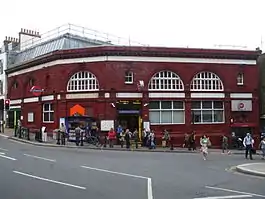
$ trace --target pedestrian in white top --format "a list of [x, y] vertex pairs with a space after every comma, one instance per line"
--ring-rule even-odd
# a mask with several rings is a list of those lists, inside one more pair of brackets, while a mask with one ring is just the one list
[[247, 134], [243, 141], [243, 144], [245, 148], [245, 158], [248, 159], [248, 153], [249, 155], [251, 160], [253, 159], [252, 157], [252, 153], [254, 142], [254, 140], [250, 134], [251, 133], [247, 133]]
[[262, 141], [261, 141], [259, 146], [262, 152], [262, 159], [265, 159], [265, 137], [263, 137]]

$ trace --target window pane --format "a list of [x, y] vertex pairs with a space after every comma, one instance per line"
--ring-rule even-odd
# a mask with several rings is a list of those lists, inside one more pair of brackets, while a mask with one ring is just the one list
[[192, 116], [193, 118], [192, 119], [193, 123], [201, 123], [202, 121], [201, 115], [201, 111], [192, 111]]
[[43, 118], [44, 116], [43, 121], [47, 121], [45, 122], [49, 121], [49, 113], [47, 112], [48, 113], [44, 113], [43, 116]]
[[224, 111], [221, 111], [217, 110], [219, 111], [214, 111], [214, 122], [224, 122]]
[[214, 101], [214, 109], [223, 109], [223, 102], [221, 101]]
[[212, 111], [202, 111], [203, 123], [212, 123], [213, 119], [212, 121]]
[[54, 109], [53, 104], [50, 104], [50, 111], [53, 111]]
[[172, 109], [172, 101], [161, 101], [161, 109]]
[[160, 112], [158, 111], [150, 111], [149, 114], [150, 122], [153, 123], [160, 123]]
[[50, 110], [49, 107], [50, 109], [50, 104], [46, 104], [42, 105], [44, 106], [44, 111], [49, 111]]
[[202, 101], [202, 106], [203, 110], [204, 108], [208, 109], [212, 109], [212, 101]]
[[185, 111], [173, 111], [173, 123], [184, 123], [184, 114], [185, 116], [184, 112]]
[[172, 121], [172, 111], [162, 111], [161, 114], [161, 123], [170, 123], [171, 125]]
[[173, 101], [173, 109], [183, 109], [183, 102], [179, 101]]
[[192, 102], [192, 109], [201, 109], [201, 102], [199, 101], [196, 101]]
[[149, 103], [149, 109], [160, 109], [160, 102], [158, 101], [153, 101]]
[[54, 113], [52, 111], [50, 114], [50, 121], [54, 121]]

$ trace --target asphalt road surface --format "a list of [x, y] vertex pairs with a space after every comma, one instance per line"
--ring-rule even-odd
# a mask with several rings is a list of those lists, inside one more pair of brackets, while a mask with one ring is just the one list
[[[206, 199], [245, 198], [265, 198], [265, 179], [236, 173], [229, 170], [230, 167], [249, 162], [239, 155], [223, 155], [218, 153], [210, 154], [209, 159], [204, 161], [199, 154], [181, 154], [165, 153], [133, 152], [105, 151], [40, 147], [19, 143], [0, 137], [0, 199], [12, 199], [16, 198], [23, 199], [45, 199], [49, 198], [56, 199], [79, 199], [83, 198], [100, 199], [193, 199], [197, 198]], [[253, 162], [259, 161], [258, 159]]]

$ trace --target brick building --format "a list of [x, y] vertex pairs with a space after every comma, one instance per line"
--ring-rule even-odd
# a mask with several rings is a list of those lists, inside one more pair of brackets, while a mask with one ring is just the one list
[[[59, 119], [70, 115], [70, 109], [76, 105], [83, 107], [86, 115], [92, 116], [102, 121], [113, 121], [115, 125], [119, 124], [132, 128], [150, 127], [156, 131], [159, 138], [163, 129], [171, 130], [175, 144], [181, 144], [185, 133], [195, 131], [198, 135], [207, 134], [211, 138], [213, 145], [220, 146], [221, 135], [225, 134], [230, 137], [232, 132], [239, 134], [250, 132], [256, 137], [259, 133], [258, 68], [255, 62], [260, 52], [256, 51], [222, 50], [179, 48], [136, 47], [104, 46], [65, 50], [58, 50], [27, 62], [8, 69], [8, 95], [11, 100], [11, 105], [20, 109], [21, 113], [22, 124], [27, 127], [38, 128], [44, 125], [49, 129], [59, 128]], [[30, 90], [34, 85], [44, 90], [39, 97], [34, 96]]]

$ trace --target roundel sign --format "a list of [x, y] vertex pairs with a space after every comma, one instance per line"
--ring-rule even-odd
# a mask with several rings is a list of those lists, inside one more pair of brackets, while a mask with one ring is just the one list
[[33, 86], [32, 88], [31, 86], [30, 92], [35, 96], [40, 96], [43, 91], [44, 93], [44, 89], [40, 89], [42, 88], [38, 86]]
[[240, 102], [238, 105], [239, 110], [240, 109], [244, 109], [245, 106], [244, 103]]

